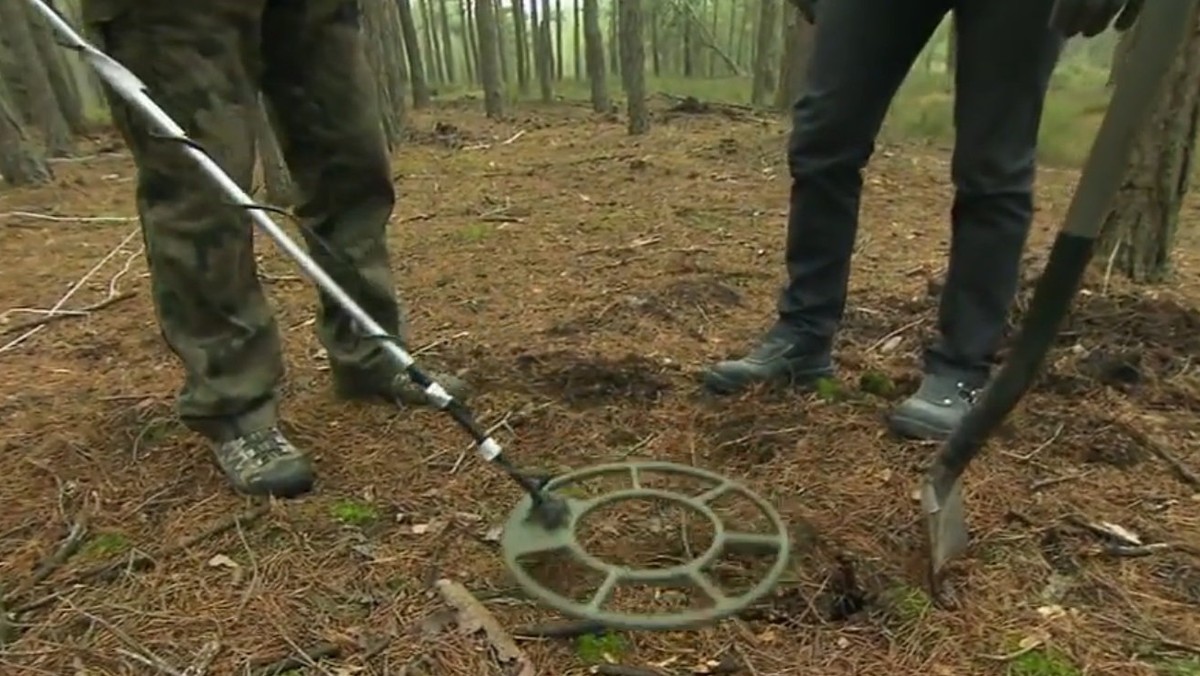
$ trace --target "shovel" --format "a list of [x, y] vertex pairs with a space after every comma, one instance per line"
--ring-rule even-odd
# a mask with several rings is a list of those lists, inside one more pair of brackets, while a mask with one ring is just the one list
[[1167, 73], [1193, 27], [1196, 0], [1157, 0], [1146, 3], [1129, 39], [1134, 40], [1124, 62], [1120, 64], [1114, 92], [1085, 165], [1061, 229], [1054, 242], [1012, 350], [1003, 367], [941, 449], [925, 478], [919, 495], [926, 518], [930, 590], [937, 594], [945, 565], [966, 550], [969, 542], [961, 478], [969, 463], [979, 454], [990, 435], [1017, 405], [1035, 378], [1073, 301], [1092, 256], [1096, 240], [1129, 165], [1137, 135], [1158, 101]]

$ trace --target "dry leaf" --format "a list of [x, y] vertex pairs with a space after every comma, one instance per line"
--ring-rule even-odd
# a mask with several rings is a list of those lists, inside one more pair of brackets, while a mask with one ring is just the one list
[[240, 565], [229, 557], [223, 554], [217, 554], [210, 558], [206, 564], [210, 567], [221, 567], [231, 569], [236, 569], [240, 568]]

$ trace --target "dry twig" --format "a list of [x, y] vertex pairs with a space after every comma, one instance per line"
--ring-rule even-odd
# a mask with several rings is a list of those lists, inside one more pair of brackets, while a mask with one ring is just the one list
[[535, 676], [537, 672], [529, 659], [486, 607], [471, 595], [469, 591], [459, 583], [446, 579], [441, 579], [436, 584], [438, 591], [447, 604], [457, 610], [457, 623], [461, 632], [468, 635], [482, 631], [493, 650], [497, 660], [504, 666], [512, 665], [517, 676]]

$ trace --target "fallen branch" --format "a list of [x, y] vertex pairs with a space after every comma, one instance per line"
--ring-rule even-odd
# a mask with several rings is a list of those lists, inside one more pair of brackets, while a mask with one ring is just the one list
[[[129, 557], [88, 568], [73, 575], [63, 585], [71, 586], [94, 580], [109, 581], [121, 572], [127, 570], [141, 571], [154, 566], [157, 559], [167, 557], [235, 528], [250, 524], [269, 512], [270, 504], [263, 504], [251, 510], [223, 521], [196, 535], [189, 537], [175, 545], [165, 548], [156, 556], [140, 552]], [[47, 606], [62, 597], [56, 593], [35, 600], [13, 609], [12, 614], [18, 615]]]
[[588, 635], [602, 634], [609, 628], [602, 623], [588, 620], [561, 620], [542, 624], [526, 625], [519, 627], [512, 632], [513, 637], [527, 639], [573, 639]]
[[85, 510], [78, 518], [63, 541], [53, 554], [40, 564], [28, 581], [19, 585], [0, 602], [6, 605], [11, 603], [16, 597], [37, 586], [51, 575], [79, 550], [88, 532], [88, 518]]
[[93, 223], [123, 223], [132, 222], [137, 219], [133, 217], [87, 216], [60, 216], [23, 211], [13, 211], [0, 214], [0, 218], [22, 218], [47, 221], [58, 222]]
[[171, 676], [183, 676], [183, 674], [153, 652], [139, 643], [128, 634], [105, 619], [80, 608], [64, 597], [59, 597], [73, 610], [93, 622], [102, 626], [115, 636], [127, 649], [118, 648], [117, 652], [159, 672]]
[[512, 663], [516, 668], [516, 676], [536, 676], [536, 670], [529, 659], [486, 607], [471, 595], [469, 591], [459, 583], [446, 579], [440, 579], [436, 584], [437, 589], [445, 602], [457, 611], [457, 623], [461, 632], [468, 635], [482, 631], [493, 650], [497, 660], [506, 666]]
[[1164, 446], [1152, 438], [1149, 434], [1138, 429], [1132, 425], [1125, 425], [1126, 430], [1134, 439], [1138, 443], [1149, 450], [1157, 457], [1168, 465], [1177, 478], [1194, 488], [1200, 489], [1200, 476]]
[[91, 313], [108, 307], [133, 297], [135, 292], [125, 292], [107, 298], [91, 305], [75, 310], [55, 310], [43, 316], [0, 329], [0, 335], [23, 332], [44, 326], [48, 324], [68, 318], [86, 316]]
[[297, 670], [310, 666], [319, 660], [331, 658], [339, 658], [343, 652], [340, 645], [329, 643], [322, 643], [309, 649], [303, 650], [303, 655], [289, 655], [266, 663], [260, 662], [254, 666], [256, 676], [276, 676], [292, 670]]

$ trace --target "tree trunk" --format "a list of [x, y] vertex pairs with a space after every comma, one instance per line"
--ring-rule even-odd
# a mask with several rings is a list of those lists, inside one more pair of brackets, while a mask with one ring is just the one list
[[268, 202], [274, 206], [284, 208], [295, 205], [295, 188], [275, 134], [269, 107], [260, 95], [259, 109], [256, 118], [256, 137], [259, 163]]
[[740, 63], [741, 57], [739, 50], [738, 39], [737, 22], [739, 18], [738, 10], [740, 3], [736, 1], [730, 2], [729, 22], [727, 40], [727, 45], [733, 54], [734, 59]]
[[609, 2], [609, 72], [615, 74], [620, 74], [620, 50], [619, 14], [615, 2]]
[[[528, 95], [530, 84], [530, 54], [529, 39], [522, 0], [513, 0], [512, 9], [514, 24], [514, 35], [517, 65], [517, 73], [519, 90], [522, 95]], [[536, 38], [533, 43], [536, 45]]]
[[412, 10], [409, 0], [397, 0], [397, 11], [401, 25], [404, 43], [410, 74], [410, 83], [413, 100], [413, 107], [417, 109], [428, 107], [432, 101], [426, 72], [418, 39], [418, 35]]
[[656, 2], [651, 7], [649, 20], [651, 55], [651, 70], [655, 78], [661, 77], [662, 69], [661, 57], [662, 51], [662, 42], [660, 33], [661, 11], [660, 13], [661, 5]]
[[420, 13], [424, 49], [423, 53], [426, 59], [426, 72], [429, 82], [439, 84], [444, 83], [444, 77], [442, 73], [442, 63], [439, 55], [440, 51], [435, 24], [435, 16], [431, 8], [430, 0], [417, 0]]
[[469, 84], [476, 81], [474, 70], [474, 61], [472, 57], [472, 33], [470, 0], [457, 0], [460, 22], [458, 36], [462, 46], [466, 79]]
[[760, 10], [757, 41], [754, 62], [754, 73], [751, 97], [751, 104], [762, 105], [775, 88], [775, 76], [778, 59], [775, 52], [775, 46], [778, 33], [774, 28], [778, 20], [779, 0], [760, 0]]
[[598, 0], [582, 0], [582, 8], [587, 71], [590, 85], [592, 106], [594, 111], [604, 113], [611, 109], [606, 78], [604, 48], [600, 24]]
[[[1164, 281], [1171, 273], [1171, 260], [1182, 204], [1189, 188], [1200, 112], [1200, 11], [1192, 16], [1192, 32], [1168, 74], [1166, 82], [1150, 120], [1138, 133], [1134, 156], [1114, 203], [1113, 211], [1106, 218], [1098, 244], [1097, 263], [1112, 268], [1137, 283], [1154, 283]], [[1142, 39], [1137, 24], [1128, 40]]]
[[3, 76], [9, 83], [23, 91], [28, 109], [25, 113], [26, 118], [40, 126], [48, 154], [57, 157], [70, 155], [73, 145], [72, 135], [52, 86], [48, 70], [38, 51], [33, 34], [34, 28], [28, 18], [24, 3], [13, 0], [0, 0], [0, 41], [9, 58], [0, 57], [0, 65], [5, 65]]
[[508, 38], [506, 34], [506, 25], [505, 16], [500, 0], [488, 0], [492, 5], [492, 14], [496, 27], [497, 49], [498, 53], [500, 78], [503, 90], [508, 82], [512, 82], [512, 76], [507, 46]]
[[806, 71], [812, 43], [812, 26], [805, 21], [798, 11], [793, 8], [784, 8], [785, 20], [782, 25], [784, 46], [781, 59], [779, 81], [776, 91], [774, 104], [777, 109], [785, 111], [792, 107], [801, 94], [806, 77]]
[[583, 70], [582, 49], [582, 23], [580, 0], [572, 0], [573, 12], [573, 60], [574, 78], [577, 82], [582, 80]]
[[542, 102], [551, 102], [553, 98], [554, 60], [551, 26], [550, 0], [540, 0], [540, 18], [537, 34], [541, 52], [538, 56], [538, 60], [542, 65], [539, 74], [539, 83]]
[[396, 146], [403, 136], [405, 103], [403, 90], [396, 87], [396, 73], [403, 67], [403, 60], [398, 58], [400, 34], [398, 23], [390, 21], [389, 10], [395, 10], [395, 4], [382, 2], [364, 3], [363, 20], [363, 30], [367, 59], [371, 68], [382, 126], [390, 149]]
[[454, 48], [449, 19], [449, 13], [446, 7], [448, 0], [433, 0], [438, 5], [440, 23], [445, 76], [446, 84], [454, 84], [457, 80], [458, 73], [454, 53]]
[[562, 7], [562, 0], [555, 0], [555, 45], [556, 81], [563, 81], [565, 69], [564, 54], [564, 23]]
[[480, 76], [484, 92], [485, 115], [494, 120], [503, 116], [503, 102], [498, 43], [498, 30], [492, 0], [475, 0], [475, 23], [478, 34], [479, 62]]
[[54, 35], [48, 25], [34, 14], [26, 3], [22, 3], [25, 8], [37, 50], [46, 68], [51, 88], [59, 105], [60, 111], [69, 131], [73, 134], [83, 134], [86, 130], [86, 119], [82, 100], [77, 81], [69, 63], [65, 59], [65, 50], [56, 44]]
[[946, 64], [946, 85], [947, 91], [953, 90], [953, 85], [957, 63], [958, 40], [956, 22], [953, 14], [951, 14], [949, 32], [947, 41]]
[[619, 0], [621, 37], [620, 45], [622, 68], [622, 80], [627, 100], [628, 130], [631, 135], [638, 135], [646, 133], [649, 127], [649, 117], [647, 108], [644, 71], [644, 56], [642, 0]]
[[8, 185], [15, 186], [47, 182], [53, 178], [53, 174], [44, 154], [26, 136], [21, 121], [17, 115], [9, 92], [3, 81], [0, 79], [0, 176]]

